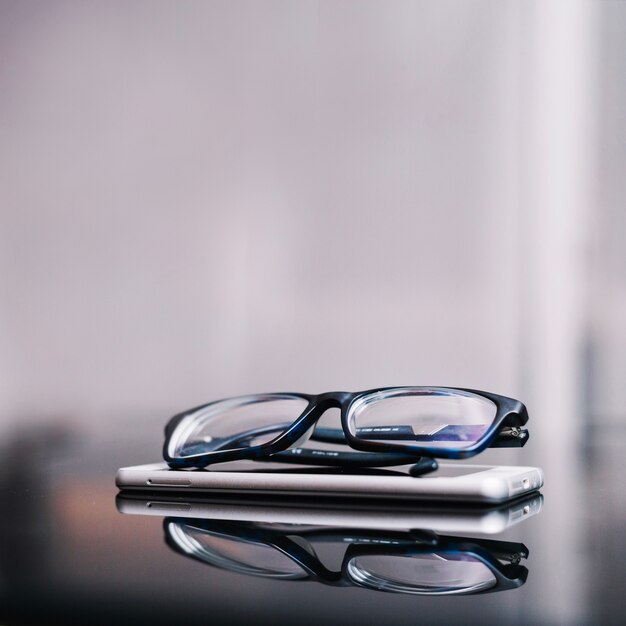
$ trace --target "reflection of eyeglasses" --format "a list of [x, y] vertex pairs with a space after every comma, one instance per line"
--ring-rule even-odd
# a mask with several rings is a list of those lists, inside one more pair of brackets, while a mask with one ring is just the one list
[[[529, 433], [521, 428], [528, 420], [527, 410], [520, 401], [480, 391], [439, 387], [393, 387], [354, 393], [336, 392], [313, 395], [294, 393], [259, 394], [216, 401], [176, 415], [167, 424], [163, 456], [171, 467], [202, 467], [214, 463], [243, 459], [268, 459], [322, 465], [360, 465], [379, 466], [412, 463], [419, 457], [464, 458], [475, 455], [487, 447], [524, 446]], [[319, 442], [347, 444], [362, 453], [340, 452], [327, 449], [314, 450], [298, 447], [309, 438]], [[341, 429], [322, 427], [317, 424], [327, 410], [341, 409]]]
[[[280, 530], [261, 525], [242, 522], [218, 522], [203, 520], [165, 518], [164, 523], [166, 542], [176, 551], [208, 564], [239, 573], [278, 579], [313, 579], [326, 584], [338, 586], [356, 585], [377, 590], [418, 595], [456, 595], [492, 592], [515, 588], [525, 583], [529, 571], [518, 562], [529, 555], [524, 544], [496, 541], [440, 536], [428, 532], [416, 531], [399, 532], [344, 529], [295, 529], [283, 526]], [[328, 570], [317, 557], [313, 542], [347, 544], [340, 571]]]

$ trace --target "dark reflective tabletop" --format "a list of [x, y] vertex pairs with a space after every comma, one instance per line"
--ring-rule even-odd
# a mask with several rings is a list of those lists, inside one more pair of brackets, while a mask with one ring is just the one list
[[[625, 575], [626, 496], [622, 484], [625, 445], [618, 437], [587, 446], [579, 456], [585, 469], [572, 481], [545, 462], [546, 482], [541, 495], [492, 508], [310, 500], [305, 503], [276, 499], [133, 494], [118, 494], [113, 478], [119, 466], [158, 460], [159, 430], [140, 426], [123, 440], [59, 427], [9, 432], [3, 439], [0, 484], [2, 550], [0, 554], [0, 624], [64, 624], [115, 623], [152, 624], [346, 624], [622, 624], [621, 592]], [[479, 462], [504, 462], [502, 455], [491, 458], [485, 453]], [[530, 462], [528, 458], [514, 457], [512, 463]]]

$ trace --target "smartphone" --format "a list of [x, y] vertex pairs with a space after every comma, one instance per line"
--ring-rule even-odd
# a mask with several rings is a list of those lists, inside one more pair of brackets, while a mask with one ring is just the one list
[[440, 533], [493, 535], [503, 532], [512, 526], [538, 514], [542, 509], [543, 497], [540, 493], [531, 494], [503, 504], [489, 506], [465, 504], [447, 505], [435, 502], [421, 502], [390, 507], [387, 501], [376, 501], [327, 499], [275, 498], [264, 496], [243, 496], [231, 495], [210, 497], [203, 494], [177, 494], [169, 493], [151, 494], [136, 492], [119, 492], [116, 499], [116, 505], [119, 513], [185, 519], [248, 522], [269, 524], [397, 530], [416, 529], [427, 529]]
[[533, 467], [468, 465], [464, 464], [441, 464], [437, 470], [422, 477], [409, 475], [409, 466], [393, 470], [356, 470], [319, 468], [271, 469], [263, 463], [239, 461], [228, 465], [234, 469], [173, 470], [163, 463], [120, 468], [115, 476], [118, 489], [147, 490], [154, 492], [183, 491], [217, 494], [268, 494], [303, 498], [308, 496], [397, 500], [435, 500], [449, 502], [500, 503], [539, 490], [543, 484], [543, 471]]

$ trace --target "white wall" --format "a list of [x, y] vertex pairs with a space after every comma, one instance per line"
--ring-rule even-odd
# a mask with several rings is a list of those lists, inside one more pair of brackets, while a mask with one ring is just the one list
[[397, 383], [452, 383], [516, 393], [518, 387], [519, 279], [518, 193], [519, 39], [515, 5], [508, 3], [185, 3], [106, 3], [56, 2], [37, 6], [10, 4], [3, 6], [2, 125], [2, 345], [6, 396], [2, 417], [67, 412], [92, 421], [115, 412], [173, 409], [213, 397], [252, 390], [354, 388]]

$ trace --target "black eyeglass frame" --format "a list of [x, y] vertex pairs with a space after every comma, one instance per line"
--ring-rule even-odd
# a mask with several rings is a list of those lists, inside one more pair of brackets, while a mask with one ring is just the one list
[[[198, 406], [173, 416], [166, 425], [163, 458], [171, 468], [205, 467], [211, 464], [239, 460], [270, 460], [327, 465], [363, 465], [372, 466], [399, 465], [413, 463], [420, 457], [456, 459], [470, 458], [489, 447], [522, 447], [528, 439], [528, 431], [522, 428], [528, 421], [528, 410], [520, 401], [488, 392], [460, 387], [405, 386], [378, 388], [356, 392], [328, 392], [316, 395], [300, 393], [251, 394], [260, 396], [271, 395], [305, 399], [307, 403], [306, 408], [283, 433], [266, 443], [248, 447], [214, 451], [183, 458], [170, 456], [170, 443], [180, 423], [188, 416], [224, 400], [219, 400]], [[440, 390], [450, 392], [458, 391], [482, 397], [492, 401], [496, 407], [496, 414], [491, 424], [479, 440], [469, 446], [457, 449], [418, 445], [376, 442], [357, 437], [351, 432], [348, 421], [351, 408], [357, 401], [374, 394], [400, 390]], [[307, 449], [297, 449], [297, 455], [287, 451], [313, 427], [326, 411], [335, 408], [340, 409], [342, 432], [334, 429], [316, 429], [311, 436], [312, 440], [340, 443], [345, 443], [362, 454], [337, 453], [327, 456], [301, 454]]]

